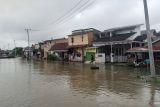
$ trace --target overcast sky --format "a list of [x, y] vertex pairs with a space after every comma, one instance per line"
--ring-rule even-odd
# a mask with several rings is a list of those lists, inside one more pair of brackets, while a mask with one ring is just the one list
[[[14, 40], [16, 40], [16, 46], [27, 46], [27, 37], [26, 33], [24, 29], [28, 28], [33, 29], [30, 33], [30, 38], [32, 43], [40, 42], [44, 40], [57, 38], [62, 37], [66, 37], [73, 30], [84, 28], [95, 28], [102, 31], [109, 28], [117, 27], [135, 24], [140, 24], [145, 22], [144, 19], [143, 0], [0, 0], [0, 47], [6, 49], [14, 47]], [[160, 28], [160, 16], [159, 12], [160, 8], [160, 0], [148, 0], [150, 18], [151, 28], [156, 28], [159, 32]]]

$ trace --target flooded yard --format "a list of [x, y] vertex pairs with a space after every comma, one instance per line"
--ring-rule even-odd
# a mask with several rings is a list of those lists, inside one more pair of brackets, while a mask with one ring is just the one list
[[160, 86], [156, 84], [152, 83], [148, 83], [144, 80], [137, 78], [140, 74], [142, 75], [147, 73], [147, 68], [142, 69], [122, 66], [110, 65], [100, 65], [100, 70], [91, 70], [89, 65], [78, 63], [72, 63], [37, 61], [29, 61], [19, 58], [15, 59], [0, 59], [0, 107], [160, 107]]

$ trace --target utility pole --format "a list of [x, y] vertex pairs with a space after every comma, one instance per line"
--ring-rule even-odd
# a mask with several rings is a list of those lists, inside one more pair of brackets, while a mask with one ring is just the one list
[[30, 42], [29, 31], [31, 31], [31, 29], [25, 29], [26, 33], [27, 31], [28, 41], [28, 55], [27, 59], [31, 58], [30, 57]]
[[8, 44], [8, 51], [9, 49], [9, 42]]
[[144, 6], [145, 19], [146, 23], [147, 36], [148, 42], [149, 58], [150, 60], [150, 68], [151, 76], [154, 77], [155, 77], [156, 73], [155, 75], [155, 67], [154, 60], [153, 51], [152, 42], [150, 28], [149, 16], [148, 9], [147, 0], [143, 0]]
[[15, 48], [14, 53], [16, 58], [16, 44], [14, 39], [14, 44]]

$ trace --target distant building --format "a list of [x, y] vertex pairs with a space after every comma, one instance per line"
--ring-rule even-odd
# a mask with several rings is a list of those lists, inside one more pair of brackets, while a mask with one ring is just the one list
[[[142, 30], [141, 33], [141, 35], [137, 36], [135, 39], [135, 41], [142, 41], [147, 43], [147, 31], [146, 30]], [[152, 41], [154, 41], [160, 38], [157, 36], [157, 33], [155, 29], [152, 29], [151, 31], [150, 29]]]
[[28, 56], [29, 58], [33, 57], [33, 48], [31, 47], [25, 47], [23, 50], [23, 55], [26, 59]]
[[55, 43], [51, 48], [49, 51], [51, 55], [52, 54], [57, 55], [58, 59], [63, 61], [68, 55], [67, 51], [68, 52], [67, 46], [68, 48], [68, 42], [63, 42], [65, 43]]
[[33, 52], [33, 56], [37, 56], [35, 57], [40, 58], [41, 53], [40, 48], [40, 44], [36, 44], [32, 45]]
[[44, 44], [45, 43], [41, 42], [37, 44], [39, 44], [39, 51], [40, 53], [39, 58], [41, 58], [41, 60], [44, 56]]
[[67, 39], [65, 38], [58, 38], [60, 39], [47, 40], [43, 42], [44, 44], [44, 57], [42, 58], [47, 59], [48, 55], [49, 55], [49, 51], [54, 44], [56, 43], [60, 43], [67, 42]]

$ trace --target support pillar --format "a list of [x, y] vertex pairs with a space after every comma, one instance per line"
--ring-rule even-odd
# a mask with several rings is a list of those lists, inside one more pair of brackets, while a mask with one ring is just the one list
[[112, 33], [110, 31], [111, 44], [110, 42], [111, 48], [110, 56], [111, 62], [112, 64], [114, 62], [113, 55], [113, 48], [112, 37]]

